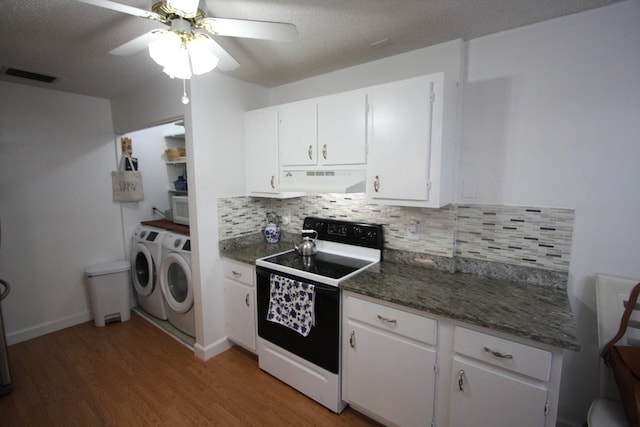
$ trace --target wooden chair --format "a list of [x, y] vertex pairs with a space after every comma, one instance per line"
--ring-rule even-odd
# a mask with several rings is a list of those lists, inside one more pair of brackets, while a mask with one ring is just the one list
[[[633, 288], [640, 280], [602, 274], [596, 274], [596, 295], [598, 326], [598, 344], [600, 350], [611, 339], [616, 335], [620, 325], [620, 321], [630, 293]], [[587, 423], [589, 427], [627, 427], [628, 423], [621, 404], [612, 369], [604, 365], [603, 361], [600, 357], [599, 372], [599, 396], [591, 405], [587, 417]], [[618, 343], [622, 345], [640, 345], [640, 301], [631, 316], [625, 336]]]

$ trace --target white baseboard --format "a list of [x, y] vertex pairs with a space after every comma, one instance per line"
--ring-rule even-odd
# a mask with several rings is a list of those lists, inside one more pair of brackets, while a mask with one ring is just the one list
[[203, 347], [199, 342], [194, 345], [194, 352], [195, 356], [205, 361], [229, 349], [232, 345], [225, 336], [219, 340], [213, 343]]
[[88, 312], [81, 313], [55, 320], [47, 322], [15, 332], [6, 335], [7, 346], [25, 341], [73, 326], [92, 320], [92, 313]]

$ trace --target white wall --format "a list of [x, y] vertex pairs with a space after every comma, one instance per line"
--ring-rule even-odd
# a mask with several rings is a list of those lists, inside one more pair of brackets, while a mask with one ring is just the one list
[[2, 222], [2, 246], [0, 252], [0, 276], [12, 284], [11, 294], [2, 303], [8, 344], [18, 342], [91, 319], [84, 269], [88, 265], [124, 259], [124, 249], [120, 223], [120, 206], [112, 201], [110, 172], [117, 167], [109, 101], [0, 81], [0, 215]]
[[473, 40], [462, 46], [454, 42], [411, 52], [272, 89], [270, 93], [272, 105], [435, 71], [456, 69], [456, 58], [465, 57], [468, 61], [460, 73], [464, 82], [458, 186], [459, 201], [466, 203], [566, 207], [576, 209], [568, 294], [578, 326], [581, 353], [566, 352], [560, 400], [559, 416], [562, 421], [577, 426], [584, 422], [589, 403], [596, 396], [598, 363], [594, 285], [594, 273], [603, 272], [640, 278], [640, 223], [636, 220], [640, 207], [640, 168], [637, 164], [640, 157], [640, 49], [640, 1], [628, 1], [611, 6]]
[[193, 155], [189, 160], [190, 185], [195, 182], [195, 188], [189, 190], [190, 208], [197, 210], [197, 218], [191, 224], [192, 241], [197, 250], [193, 255], [193, 266], [195, 287], [194, 291], [196, 315], [196, 355], [205, 360], [226, 349], [228, 345], [225, 338], [222, 269], [218, 248], [217, 199], [223, 197], [245, 195], [244, 148], [244, 112], [265, 105], [267, 93], [266, 89], [218, 74], [213, 73], [192, 79], [192, 111], [190, 127], [192, 131], [192, 144], [186, 147]]
[[600, 9], [469, 41], [468, 80], [465, 87], [461, 168], [463, 181], [476, 191], [474, 202], [575, 208], [576, 212], [568, 291], [578, 326], [578, 334], [582, 348], [579, 353], [568, 352], [565, 357], [560, 402], [560, 417], [577, 425], [583, 423], [590, 400], [596, 395], [598, 362], [594, 283], [594, 273], [601, 272], [640, 278], [640, 224], [637, 219], [640, 211], [640, 142], [640, 2], [629, 1]]
[[[183, 81], [178, 79], [172, 79], [160, 72], [158, 77], [133, 91], [111, 101], [111, 112], [113, 119], [113, 129], [115, 133], [122, 134], [147, 128], [179, 119], [191, 112], [191, 104], [184, 105], [180, 102], [183, 92]], [[187, 93], [189, 93], [189, 82], [187, 82]]]
[[455, 40], [426, 48], [378, 60], [365, 64], [352, 67], [284, 85], [274, 88], [270, 91], [270, 104], [274, 105], [346, 91], [437, 72], [446, 71], [454, 81], [459, 81], [462, 69], [464, 53], [462, 40]]

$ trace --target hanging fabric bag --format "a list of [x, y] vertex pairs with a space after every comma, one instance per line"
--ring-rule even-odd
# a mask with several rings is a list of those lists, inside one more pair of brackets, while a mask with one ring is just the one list
[[130, 156], [125, 154], [121, 158], [119, 165], [119, 169], [111, 172], [112, 179], [113, 201], [116, 202], [135, 202], [144, 200], [144, 194], [143, 189], [142, 176], [140, 172], [136, 170]]

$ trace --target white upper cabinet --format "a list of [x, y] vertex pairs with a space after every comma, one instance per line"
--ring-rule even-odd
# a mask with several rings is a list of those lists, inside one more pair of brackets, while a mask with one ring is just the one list
[[366, 163], [366, 137], [367, 115], [367, 97], [364, 91], [354, 91], [329, 96], [318, 99], [317, 107], [318, 117], [318, 141], [317, 145], [319, 164], [326, 165], [354, 165]]
[[441, 207], [453, 201], [453, 191], [455, 143], [456, 87], [445, 78], [444, 72], [430, 75], [373, 87], [369, 91], [369, 99], [371, 119], [368, 147], [367, 180], [367, 196], [370, 202], [383, 204], [426, 207]]
[[364, 91], [352, 91], [278, 106], [279, 116], [279, 133], [280, 165], [285, 166], [311, 166], [362, 165], [366, 163], [367, 96]]
[[266, 195], [278, 193], [279, 174], [278, 153], [278, 114], [275, 108], [266, 108], [245, 113], [245, 130], [247, 181], [247, 187], [249, 195]]
[[296, 166], [315, 165], [317, 162], [317, 113], [316, 102], [311, 100], [279, 105], [278, 108], [278, 123], [280, 158], [280, 164], [284, 166]]
[[248, 195], [265, 197], [296, 197], [302, 193], [283, 193], [278, 190], [279, 184], [286, 191], [327, 191], [325, 182], [312, 177], [330, 177], [334, 181], [356, 180], [358, 185], [346, 186], [363, 192], [364, 178], [346, 178], [345, 171], [366, 175], [367, 202], [381, 204], [438, 208], [453, 202], [454, 158], [456, 151], [456, 111], [457, 87], [442, 72], [431, 75], [290, 103], [248, 112], [246, 120]]

